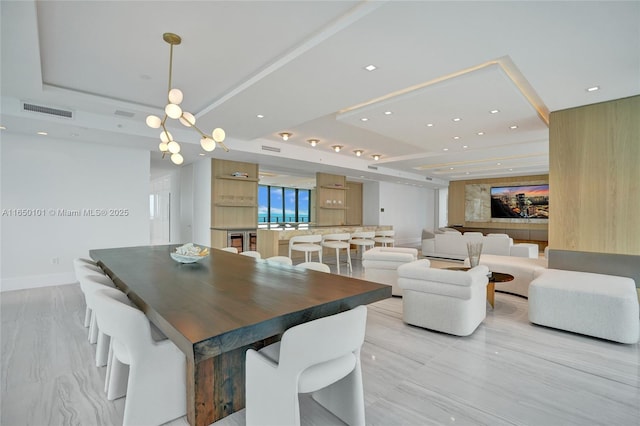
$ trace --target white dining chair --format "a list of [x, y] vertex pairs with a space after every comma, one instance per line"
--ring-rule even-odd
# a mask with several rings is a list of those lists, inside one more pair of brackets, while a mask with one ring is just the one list
[[368, 249], [374, 247], [375, 243], [373, 239], [375, 236], [375, 231], [362, 231], [360, 232], [356, 232], [351, 234], [351, 238], [349, 241], [349, 243], [356, 246], [358, 253], [356, 258], [362, 259], [362, 253]]
[[[94, 262], [91, 260], [83, 258], [76, 258], [73, 260], [74, 270], [75, 276], [77, 281], [80, 282], [80, 277], [87, 274], [95, 273], [104, 274], [103, 270]], [[91, 321], [91, 310], [86, 303], [86, 296], [85, 301], [86, 310], [85, 308], [84, 327], [86, 328], [90, 327]]]
[[317, 262], [304, 262], [297, 265], [296, 264], [296, 268], [307, 269], [323, 272], [330, 273], [330, 267], [327, 265], [323, 263]]
[[243, 251], [239, 253], [244, 256], [251, 257], [258, 259], [261, 259], [261, 254], [257, 251], [250, 250], [248, 251]]
[[394, 247], [395, 241], [395, 230], [380, 230], [375, 232], [374, 242], [379, 244], [383, 247]]
[[92, 309], [90, 301], [88, 300], [86, 286], [83, 285], [87, 276], [96, 275], [94, 276], [104, 277], [103, 284], [112, 287], [116, 287], [113, 283], [103, 272], [100, 268], [87, 265], [79, 265], [75, 267], [75, 273], [84, 296], [86, 306], [84, 323], [85, 327], [88, 327], [88, 341], [92, 344], [97, 343], [99, 329], [96, 324], [95, 315]]
[[111, 288], [118, 291], [110, 278], [108, 276], [96, 274], [90, 274], [82, 275], [80, 279], [80, 285], [86, 301], [92, 312], [91, 316], [90, 335], [91, 335], [90, 342], [95, 343], [91, 340], [95, 340], [96, 345], [95, 362], [97, 367], [101, 367], [107, 365], [110, 342], [110, 337], [101, 330], [98, 324], [97, 315], [94, 311], [94, 302], [93, 295], [96, 291], [107, 288]]
[[293, 265], [292, 261], [289, 257], [285, 256], [274, 256], [264, 259], [269, 263], [277, 263], [287, 265]]
[[348, 266], [349, 273], [352, 273], [352, 267], [350, 251], [350, 245], [349, 241], [352, 236], [348, 233], [338, 233], [334, 234], [327, 234], [322, 236], [322, 246], [332, 249], [335, 249], [336, 256], [337, 274], [340, 274], [340, 251], [345, 249], [346, 253], [346, 262]]
[[291, 237], [289, 241], [289, 246], [288, 257], [292, 259], [292, 251], [300, 251], [304, 253], [305, 258], [305, 262], [309, 262], [312, 259], [310, 254], [314, 252], [318, 253], [319, 262], [322, 263], [322, 246], [319, 244], [322, 240], [322, 236], [318, 234], [319, 235], [299, 235]]
[[123, 385], [114, 382], [113, 378], [123, 377], [117, 373], [119, 369], [128, 366], [129, 370], [126, 386], [123, 426], [129, 426], [146, 424], [159, 425], [186, 415], [186, 357], [169, 339], [155, 343], [152, 337], [150, 323], [143, 312], [127, 304], [122, 293], [114, 289], [105, 289], [94, 292], [94, 305], [100, 327], [112, 337], [111, 365], [109, 390], [115, 392]]
[[360, 359], [360, 351], [365, 336], [367, 309], [364, 305], [351, 310], [298, 325], [285, 331], [280, 342], [268, 346], [258, 351], [249, 348], [246, 353], [246, 422], [247, 426], [260, 425], [300, 425], [299, 393], [311, 393], [314, 400], [349, 425], [365, 425], [364, 395]]

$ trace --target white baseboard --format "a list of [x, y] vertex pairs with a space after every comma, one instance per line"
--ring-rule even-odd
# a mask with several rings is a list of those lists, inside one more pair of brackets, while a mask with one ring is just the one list
[[10, 291], [61, 285], [75, 283], [77, 282], [74, 272], [68, 272], [66, 273], [62, 273], [42, 275], [27, 276], [19, 277], [3, 278], [0, 282], [0, 292]]

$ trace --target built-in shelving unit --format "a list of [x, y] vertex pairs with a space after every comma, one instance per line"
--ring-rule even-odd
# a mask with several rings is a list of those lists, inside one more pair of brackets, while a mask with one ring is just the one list
[[323, 173], [316, 173], [316, 221], [318, 225], [323, 226], [346, 225], [346, 212], [347, 208], [346, 199], [346, 194], [347, 188], [345, 176], [335, 175]]
[[[212, 231], [212, 247], [223, 247], [228, 245], [228, 231], [241, 228], [248, 229], [257, 229], [257, 214], [258, 164], [216, 159], [212, 159], [211, 227]], [[241, 173], [245, 176], [234, 176], [234, 173]]]

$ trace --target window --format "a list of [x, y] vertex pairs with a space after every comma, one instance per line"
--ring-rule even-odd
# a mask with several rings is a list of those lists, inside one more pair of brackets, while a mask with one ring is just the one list
[[309, 222], [310, 218], [310, 190], [304, 189], [288, 188], [272, 186], [258, 185], [258, 223], [290, 223]]

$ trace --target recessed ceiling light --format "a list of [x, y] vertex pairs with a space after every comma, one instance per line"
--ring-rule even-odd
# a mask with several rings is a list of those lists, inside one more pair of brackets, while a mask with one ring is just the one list
[[313, 147], [314, 147], [318, 144], [319, 140], [317, 139], [310, 139], [306, 141], [312, 146]]
[[372, 157], [375, 161], [378, 161], [380, 159], [381, 155], [379, 154], [373, 154]]
[[364, 118], [359, 119], [364, 122], [368, 121], [368, 118], [362, 117]]
[[335, 152], [340, 152], [340, 150], [344, 147], [341, 145], [333, 145], [332, 147]]
[[476, 134], [480, 136], [484, 135], [484, 132], [479, 132]]
[[36, 133], [39, 135], [45, 136], [49, 134], [48, 133], [43, 131], [40, 131]]
[[0, 130], [6, 130], [6, 127], [4, 126], [0, 126]]
[[594, 86], [587, 88], [586, 91], [589, 92], [594, 92], [599, 90], [601, 88], [598, 86]]
[[461, 138], [458, 136], [454, 136], [453, 138], [454, 140], [458, 140]]
[[292, 134], [287, 132], [286, 132], [279, 133], [279, 134], [285, 142], [286, 141], [292, 136]]
[[443, 151], [448, 151], [449, 149], [448, 148], [444, 148]]
[[428, 127], [432, 127], [435, 125], [431, 123], [429, 123], [425, 125]]
[[259, 114], [258, 113], [257, 118], [261, 119], [265, 117], [263, 116], [265, 115]]
[[378, 68], [375, 65], [371, 64], [365, 67], [363, 68], [368, 71], [372, 71]]
[[495, 114], [501, 112], [497, 109], [494, 109], [490, 111], [491, 114]]
[[463, 148], [466, 149], [468, 148], [468, 145], [463, 145]]
[[454, 167], [450, 167], [450, 170], [454, 170]]
[[362, 155], [363, 151], [364, 150], [358, 149], [353, 151], [356, 155], [356, 156], [360, 157]]
[[455, 117], [457, 118], [453, 118], [452, 121], [457, 122], [461, 121], [461, 118]]
[[385, 111], [384, 114], [387, 115], [391, 115], [392, 113], [392, 111]]
[[509, 171], [513, 171], [513, 168], [510, 168]]
[[513, 130], [518, 128], [518, 126], [516, 125], [511, 125], [513, 126], [508, 127]]
[[468, 175], [471, 173], [469, 172], [464, 173], [467, 175]]
[[205, 154], [203, 153], [199, 153], [199, 156], [205, 156]]
[[502, 164], [499, 162], [496, 164], [499, 166]]

